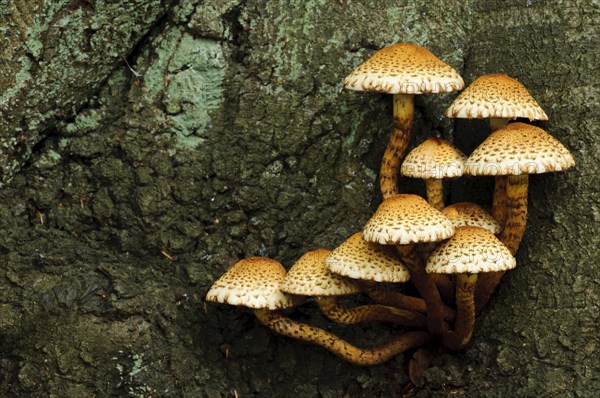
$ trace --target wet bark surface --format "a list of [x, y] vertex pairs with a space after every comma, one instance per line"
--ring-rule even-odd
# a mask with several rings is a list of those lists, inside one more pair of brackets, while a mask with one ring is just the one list
[[[412, 41], [426, 47], [461, 71], [467, 83], [483, 73], [503, 72], [521, 80], [551, 117], [541, 125], [573, 151], [578, 167], [565, 173], [534, 176], [530, 179], [529, 222], [516, 269], [506, 275], [490, 305], [478, 319], [472, 345], [461, 353], [436, 358], [417, 396], [565, 396], [596, 397], [600, 393], [598, 332], [600, 292], [598, 137], [600, 77], [597, 68], [599, 11], [592, 1], [542, 3], [535, 1], [406, 2], [298, 1], [276, 3], [247, 0], [124, 2], [85, 1], [0, 3], [0, 167], [2, 171], [0, 195], [0, 396], [109, 396], [287, 396], [318, 397], [403, 395], [407, 381], [404, 356], [370, 369], [349, 365], [318, 348], [275, 335], [259, 324], [250, 311], [202, 302], [207, 288], [234, 260], [253, 255], [273, 256], [289, 267], [302, 253], [319, 247], [332, 248], [362, 227], [380, 201], [376, 176], [392, 122], [391, 97], [343, 91], [341, 80], [377, 49], [397, 41]], [[441, 117], [453, 94], [417, 96], [414, 144], [433, 134], [450, 138], [468, 154], [490, 131], [482, 121], [450, 121]], [[399, 335], [404, 329], [387, 325], [333, 326], [318, 314], [315, 306], [308, 305], [287, 315], [322, 326], [364, 347]], [[471, 199], [487, 205], [492, 199], [492, 179], [465, 178], [448, 184], [447, 203]], [[424, 193], [422, 182], [402, 178], [402, 191]]]

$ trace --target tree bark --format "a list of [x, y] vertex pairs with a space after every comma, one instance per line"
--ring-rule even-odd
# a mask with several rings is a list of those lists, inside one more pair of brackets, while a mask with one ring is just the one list
[[[254, 255], [273, 256], [288, 266], [303, 253], [317, 247], [333, 248], [362, 227], [380, 201], [376, 177], [392, 123], [389, 97], [341, 90], [343, 78], [377, 49], [401, 40], [421, 44], [461, 71], [467, 84], [483, 73], [504, 72], [523, 82], [551, 118], [541, 125], [575, 152], [577, 168], [565, 173], [530, 177], [529, 224], [518, 256], [518, 268], [505, 276], [489, 306], [478, 320], [471, 345], [460, 355], [443, 356], [427, 374], [428, 383], [417, 397], [445, 396], [449, 389], [465, 396], [597, 396], [600, 370], [597, 327], [600, 290], [598, 200], [599, 129], [597, 53], [599, 11], [592, 1], [499, 3], [491, 0], [411, 2], [294, 1], [281, 3], [252, 0], [124, 1], [48, 1], [0, 2], [0, 265], [3, 273], [0, 279], [0, 396], [235, 396], [400, 396], [407, 381], [400, 356], [385, 366], [364, 369], [349, 365], [324, 351], [269, 332], [248, 312], [201, 301], [208, 287], [234, 260]], [[418, 96], [415, 106], [415, 145], [436, 130], [467, 152], [480, 143], [489, 131], [483, 122], [446, 120], [441, 116], [454, 94]], [[369, 346], [397, 337], [403, 330], [381, 324], [350, 327], [331, 325], [308, 305], [289, 315], [328, 329], [356, 345]], [[469, 178], [453, 182], [448, 193], [453, 202], [468, 200], [490, 205], [493, 180]], [[400, 187], [425, 194], [420, 181], [407, 180]]]

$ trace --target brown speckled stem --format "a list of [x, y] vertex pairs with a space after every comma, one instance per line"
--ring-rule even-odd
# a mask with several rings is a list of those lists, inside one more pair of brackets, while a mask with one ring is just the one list
[[[509, 176], [507, 188], [507, 217], [506, 224], [500, 235], [500, 239], [507, 247], [514, 256], [520, 245], [526, 226], [528, 195], [528, 175], [521, 175], [519, 176]], [[475, 296], [476, 311], [479, 313], [484, 308], [505, 272], [489, 272], [481, 275], [476, 289]]]
[[440, 211], [444, 208], [443, 191], [443, 179], [429, 178], [425, 180], [427, 194], [427, 198], [430, 205]]
[[380, 187], [383, 198], [385, 199], [398, 193], [397, 178], [402, 158], [407, 149], [412, 131], [414, 108], [414, 96], [411, 94], [395, 94], [393, 97], [393, 129], [388, 144], [384, 153], [380, 170]]
[[443, 335], [442, 340], [443, 345], [452, 350], [459, 350], [467, 346], [471, 339], [475, 322], [475, 310], [474, 295], [478, 274], [458, 274], [457, 279], [456, 298], [457, 310], [454, 331], [448, 331]]
[[[504, 228], [507, 214], [506, 201], [506, 196], [507, 176], [495, 176], [495, 184], [493, 201], [492, 212], [493, 217], [497, 220], [501, 227]], [[509, 120], [505, 118], [490, 118], [489, 122], [492, 132], [504, 127], [507, 125]]]
[[423, 314], [413, 311], [399, 309], [391, 306], [386, 306], [377, 304], [371, 305], [366, 305], [350, 308], [345, 308], [338, 304], [337, 297], [317, 297], [316, 301], [321, 311], [330, 319], [338, 323], [347, 325], [370, 321], [388, 322], [401, 325], [418, 327], [423, 329], [427, 328], [427, 319]]
[[367, 349], [357, 347], [329, 332], [285, 317], [275, 311], [256, 309], [255, 313], [260, 322], [277, 333], [303, 341], [318, 345], [349, 362], [358, 365], [367, 366], [380, 364], [407, 350], [425, 345], [431, 340], [431, 336], [427, 332], [419, 331], [409, 332], [381, 346]]
[[405, 265], [410, 273], [411, 281], [425, 301], [427, 309], [428, 325], [429, 331], [435, 336], [441, 336], [448, 326], [444, 323], [444, 305], [442, 301], [438, 290], [432, 278], [426, 273], [424, 265], [415, 251], [414, 243], [407, 245], [395, 245]]

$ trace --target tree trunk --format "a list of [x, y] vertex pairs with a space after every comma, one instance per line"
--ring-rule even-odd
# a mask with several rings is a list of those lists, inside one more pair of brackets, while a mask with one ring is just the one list
[[[0, 396], [178, 396], [399, 396], [408, 382], [401, 357], [384, 366], [361, 368], [346, 364], [325, 351], [269, 332], [247, 311], [202, 301], [212, 281], [237, 259], [254, 255], [272, 256], [288, 266], [303, 253], [318, 247], [333, 248], [362, 227], [380, 201], [376, 176], [391, 126], [391, 97], [342, 90], [342, 79], [377, 49], [397, 41], [410, 41], [424, 46], [463, 72], [466, 83], [484, 73], [505, 72], [524, 83], [551, 118], [541, 125], [573, 151], [578, 167], [565, 173], [531, 177], [529, 224], [518, 256], [518, 268], [506, 275], [487, 310], [478, 319], [472, 343], [463, 354], [443, 356], [426, 375], [428, 382], [418, 397], [445, 396], [450, 389], [465, 396], [598, 396], [600, 367], [598, 332], [600, 288], [599, 191], [597, 138], [599, 134], [597, 52], [599, 11], [591, 0], [548, 4], [532, 1], [501, 3], [490, 0], [416, 2], [308, 0], [276, 3], [252, 0], [124, 1], [46, 1], [0, 2], [0, 263], [4, 278], [0, 278]], [[454, 94], [417, 96], [414, 145], [437, 131], [469, 153], [489, 132], [482, 121], [450, 121], [441, 117]], [[329, 329], [354, 344], [371, 347], [403, 332], [384, 324], [347, 327], [331, 325], [308, 305], [290, 315]], [[490, 204], [493, 180], [470, 178], [453, 182], [449, 194], [453, 202], [468, 200]], [[420, 181], [407, 180], [402, 186], [424, 195]]]

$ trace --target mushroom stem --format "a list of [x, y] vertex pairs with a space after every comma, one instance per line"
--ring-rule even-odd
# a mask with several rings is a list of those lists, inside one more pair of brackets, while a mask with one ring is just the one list
[[[367, 285], [364, 289], [365, 293], [376, 302], [383, 305], [396, 307], [401, 309], [423, 313], [427, 313], [426, 302], [421, 298], [405, 295], [401, 293], [392, 291], [386, 291]], [[451, 307], [443, 306], [443, 316], [445, 320], [452, 321], [455, 317], [455, 312]]]
[[408, 326], [413, 326], [423, 328], [427, 328], [427, 321], [424, 315], [414, 311], [404, 310], [390, 306], [386, 306], [377, 304], [373, 305], [365, 305], [352, 308], [345, 308], [339, 305], [337, 298], [332, 296], [316, 297], [316, 302], [322, 312], [330, 319], [340, 324], [348, 325], [355, 324], [367, 321], [375, 321], [388, 322]]
[[447, 327], [444, 322], [444, 305], [437, 287], [432, 278], [425, 272], [425, 268], [420, 260], [418, 255], [415, 251], [415, 244], [410, 244], [406, 245], [395, 245], [405, 265], [409, 271], [411, 276], [411, 280], [418, 291], [425, 301], [426, 305], [428, 320], [428, 330], [435, 336], [441, 336]]
[[[492, 215], [498, 222], [503, 229], [504, 227], [507, 211], [506, 204], [506, 196], [507, 176], [496, 176], [495, 178], [494, 199], [493, 197]], [[492, 132], [497, 130], [507, 125], [509, 120], [505, 118], [490, 118], [489, 122]]]
[[[506, 224], [500, 235], [500, 239], [514, 256], [520, 245], [526, 226], [528, 195], [528, 175], [514, 175], [508, 176], [507, 195], [506, 205], [508, 210]], [[499, 282], [504, 274], [504, 272], [490, 272], [482, 275], [479, 279], [475, 294], [476, 311], [479, 313], [484, 308]]]
[[443, 189], [443, 180], [435, 178], [426, 178], [425, 181], [427, 193], [427, 198], [430, 205], [440, 211], [444, 208]]
[[457, 309], [457, 313], [455, 322], [454, 331], [448, 331], [442, 336], [442, 344], [451, 350], [457, 351], [465, 347], [471, 339], [475, 322], [475, 310], [474, 295], [478, 274], [461, 273], [457, 275], [456, 299]]
[[431, 340], [431, 335], [422, 331], [409, 332], [381, 346], [367, 349], [356, 347], [335, 335], [322, 329], [298, 322], [283, 316], [279, 312], [262, 309], [258, 309], [254, 311], [259, 321], [272, 330], [280, 334], [300, 340], [318, 345], [349, 362], [358, 365], [367, 366], [380, 364], [407, 350], [422, 346]]
[[411, 94], [393, 94], [393, 129], [388, 144], [384, 153], [380, 171], [380, 189], [384, 199], [389, 197], [398, 193], [397, 178], [398, 172], [401, 164], [401, 160], [408, 146], [412, 130], [414, 107], [414, 96]]

